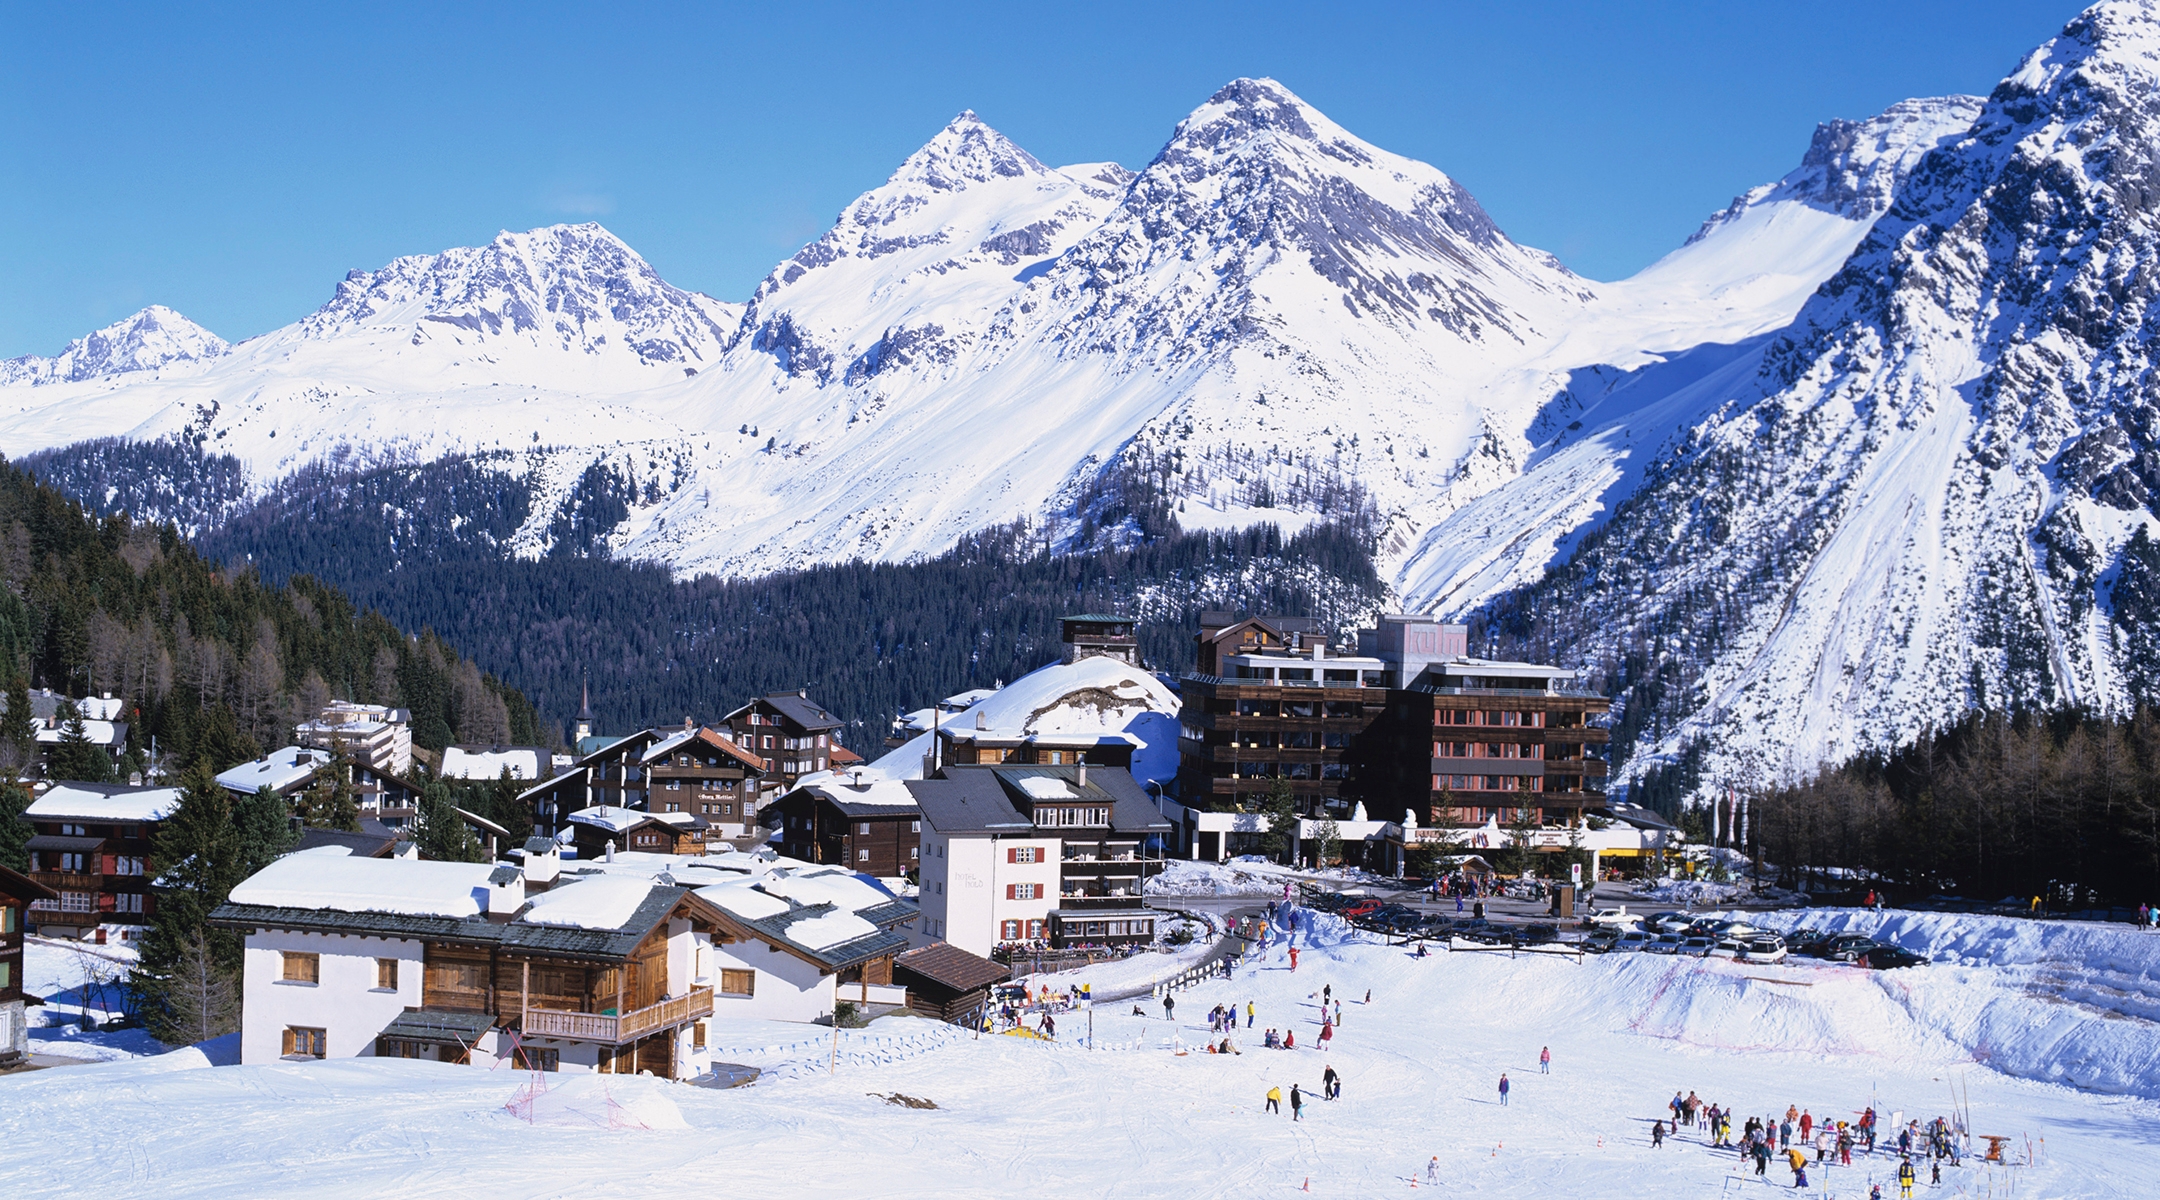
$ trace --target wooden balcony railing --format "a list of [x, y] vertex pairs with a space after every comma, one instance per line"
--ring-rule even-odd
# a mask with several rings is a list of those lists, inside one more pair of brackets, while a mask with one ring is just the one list
[[683, 996], [666, 1000], [620, 1015], [535, 1008], [525, 1011], [522, 1031], [527, 1035], [614, 1044], [628, 1042], [655, 1031], [683, 1024], [713, 1012], [713, 991], [708, 987], [695, 989]]
[[57, 891], [99, 891], [102, 885], [103, 876], [92, 873], [41, 870], [28, 873], [31, 879]]

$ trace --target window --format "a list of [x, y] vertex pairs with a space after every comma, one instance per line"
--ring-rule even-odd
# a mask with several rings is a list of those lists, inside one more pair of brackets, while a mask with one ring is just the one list
[[59, 869], [65, 872], [86, 872], [86, 855], [82, 853], [68, 852], [59, 855], [60, 864]]
[[701, 1021], [692, 1024], [692, 1045], [694, 1049], [704, 1049], [707, 1043], [707, 1022]]
[[919, 847], [910, 848], [909, 856], [911, 860], [919, 860]]
[[920, 820], [915, 820], [910, 822], [910, 832], [919, 834], [921, 830], [921, 824]]
[[314, 953], [282, 952], [282, 981], [312, 985], [319, 983], [319, 955]]
[[1008, 862], [1016, 864], [1030, 864], [1043, 861], [1041, 849], [1036, 847], [1008, 847]]
[[85, 825], [62, 823], [61, 828], [61, 836], [88, 836]]
[[870, 858], [870, 852], [866, 849], [858, 849], [857, 862], [868, 862]]
[[376, 989], [394, 991], [398, 988], [399, 974], [398, 976], [399, 962], [396, 958], [377, 958], [376, 963]]
[[79, 913], [87, 913], [96, 911], [96, 893], [65, 891], [61, 893], [60, 908], [62, 912]]
[[286, 1027], [283, 1039], [283, 1051], [286, 1056], [309, 1057], [321, 1059], [326, 1057], [326, 1030], [321, 1028], [299, 1027]]
[[858, 822], [856, 831], [858, 836], [868, 836], [871, 832], [870, 824], [866, 822]]
[[120, 893], [115, 895], [115, 911], [119, 913], [138, 914], [143, 913], [143, 895], [139, 893]]
[[1008, 900], [1035, 900], [1041, 895], [1041, 885], [1032, 883], [1008, 884]]
[[559, 1050], [528, 1048], [520, 1045], [514, 1048], [514, 1064], [517, 1069], [534, 1071], [555, 1072], [559, 1071]]
[[720, 973], [720, 994], [733, 997], [750, 998], [754, 996], [754, 971], [746, 969], [722, 969]]
[[1021, 937], [1022, 922], [1015, 920], [1006, 920], [1001, 922], [1000, 935], [1001, 939], [1007, 941], [1017, 940]]
[[1026, 921], [1026, 936], [1031, 939], [1040, 939], [1043, 935], [1044, 922], [1039, 919]]
[[16, 933], [19, 921], [17, 911], [13, 906], [5, 905], [0, 905], [0, 935]]

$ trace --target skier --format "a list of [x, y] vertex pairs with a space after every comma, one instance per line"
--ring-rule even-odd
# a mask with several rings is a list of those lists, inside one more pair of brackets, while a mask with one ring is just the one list
[[1662, 1120], [1653, 1120], [1652, 1143], [1653, 1148], [1661, 1148], [1664, 1140], [1664, 1125]]
[[1322, 998], [1322, 1006], [1323, 1010], [1327, 1008], [1331, 999], [1332, 984], [1323, 985]]
[[1787, 1150], [1786, 1156], [1794, 1176], [1794, 1188], [1808, 1188], [1806, 1174], [1807, 1160], [1805, 1151], [1797, 1146]]
[[1812, 1134], [1813, 1119], [1809, 1111], [1803, 1110], [1799, 1119], [1799, 1127], [1801, 1139], [1804, 1142], [1811, 1140]]
[[1271, 1087], [1266, 1095], [1265, 1111], [1279, 1114], [1282, 1096], [1279, 1087]]
[[1298, 948], [1292, 944], [1288, 951], [1289, 962], [1291, 971], [1294, 973], [1297, 969], [1298, 953]]
[[1248, 1029], [1252, 1027], [1254, 1022], [1256, 1009], [1253, 1001], [1249, 999], [1246, 1008], [1246, 1013], [1247, 1019], [1246, 1026]]
[[1500, 1078], [1498, 1085], [1498, 1092], [1502, 1106], [1508, 1106], [1510, 1086], [1507, 1075], [1503, 1073]]
[[1173, 1019], [1174, 1005], [1174, 996], [1166, 992], [1162, 1002], [1164, 1013], [1166, 1019]]
[[1340, 1097], [1340, 1078], [1330, 1064], [1324, 1068], [1323, 1077], [1323, 1098], [1329, 1101]]
[[1300, 1120], [1303, 1101], [1298, 1085], [1294, 1083], [1290, 1093], [1290, 1104], [1294, 1122]]
[[1365, 994], [1364, 1001], [1366, 1005], [1370, 1005], [1372, 996], [1371, 989], [1368, 988]]
[[1438, 1186], [1438, 1163], [1436, 1154], [1430, 1160], [1426, 1169], [1425, 1178], [1428, 1186]]
[[1541, 1074], [1549, 1074], [1551, 1057], [1549, 1047], [1541, 1048], [1541, 1053], [1539, 1058]]
[[1294, 1029], [1285, 1032], [1282, 1049], [1290, 1050], [1295, 1050], [1295, 1038]]
[[1323, 1018], [1323, 1024], [1319, 1036], [1319, 1043], [1324, 1049], [1333, 1037], [1333, 1027], [1332, 1023]]
[[1910, 1159], [1906, 1159], [1901, 1164], [1897, 1174], [1897, 1180], [1900, 1187], [1902, 1200], [1910, 1200], [1916, 1179], [1916, 1172]]

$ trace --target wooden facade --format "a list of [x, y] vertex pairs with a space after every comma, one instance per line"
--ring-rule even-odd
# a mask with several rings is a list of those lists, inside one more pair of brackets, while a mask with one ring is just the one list
[[710, 729], [699, 729], [694, 736], [669, 747], [657, 758], [648, 758], [646, 765], [649, 781], [648, 809], [657, 813], [692, 813], [714, 824], [755, 825], [761, 782], [767, 773], [764, 759], [741, 748], [732, 739]]
[[[920, 866], [921, 812], [912, 805], [851, 804], [819, 787], [804, 787], [790, 792], [767, 805], [762, 820], [774, 832], [768, 842], [786, 856], [814, 863], [839, 865], [864, 874], [888, 878], [906, 875]], [[835, 790], [845, 792], [846, 785], [835, 783]]]

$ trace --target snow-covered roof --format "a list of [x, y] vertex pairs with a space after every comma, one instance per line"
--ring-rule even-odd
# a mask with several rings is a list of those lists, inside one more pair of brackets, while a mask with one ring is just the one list
[[300, 909], [466, 917], [486, 912], [488, 879], [495, 865], [413, 859], [346, 857], [309, 853], [282, 857], [236, 886], [230, 894], [231, 903]]
[[1038, 800], [1056, 800], [1073, 798], [1077, 795], [1066, 782], [1060, 779], [1049, 777], [1029, 777], [1021, 780], [1019, 786], [1030, 798]]
[[469, 780], [491, 780], [499, 778], [506, 767], [515, 780], [537, 780], [547, 778], [551, 754], [545, 748], [524, 746], [452, 746], [444, 747], [440, 773], [442, 777]]
[[894, 897], [868, 879], [844, 868], [814, 869], [774, 872], [755, 882], [754, 886], [769, 894], [784, 897], [805, 905], [829, 903], [847, 911], [858, 911], [890, 902]]
[[[939, 713], [936, 724], [956, 738], [1039, 742], [1052, 745], [1093, 745], [1112, 738], [1134, 744], [1133, 774], [1143, 781], [1167, 778], [1175, 773], [1177, 722], [1181, 702], [1178, 693], [1151, 672], [1106, 656], [1090, 656], [1073, 663], [1053, 662], [976, 701], [960, 712]], [[930, 709], [904, 717], [900, 728], [916, 736], [871, 764], [896, 780], [920, 779], [931, 733]]]
[[589, 929], [616, 929], [624, 925], [644, 902], [654, 886], [653, 880], [618, 874], [585, 876], [530, 897], [528, 906], [517, 919], [536, 924], [570, 926]]
[[265, 787], [281, 793], [308, 781], [332, 756], [326, 751], [295, 746], [287, 746], [258, 759], [248, 761], [216, 775], [217, 783], [228, 790], [242, 794], [252, 794]]
[[[83, 734], [90, 743], [101, 746], [112, 746], [123, 735], [118, 732], [120, 727], [114, 722], [100, 719], [85, 719], [82, 723]], [[35, 732], [36, 740], [43, 744], [58, 744], [67, 730], [65, 725], [48, 728], [38, 728]]]
[[754, 880], [745, 879], [720, 883], [698, 889], [696, 895], [722, 910], [741, 917], [755, 920], [786, 913], [791, 907], [784, 898], [757, 890]]
[[24, 813], [31, 819], [67, 819], [136, 822], [161, 821], [179, 805], [181, 789], [170, 787], [138, 787], [62, 782], [54, 785], [30, 804]]
[[915, 799], [902, 782], [876, 766], [862, 766], [843, 771], [825, 771], [799, 777], [797, 787], [807, 789], [846, 805], [887, 805], [897, 807], [914, 807]]
[[789, 939], [815, 950], [825, 950], [843, 943], [874, 935], [879, 931], [876, 926], [851, 912], [836, 911], [822, 915], [791, 922], [786, 929]]
[[571, 812], [568, 816], [569, 821], [615, 832], [622, 832], [642, 823], [654, 814], [618, 806], [595, 806]]

